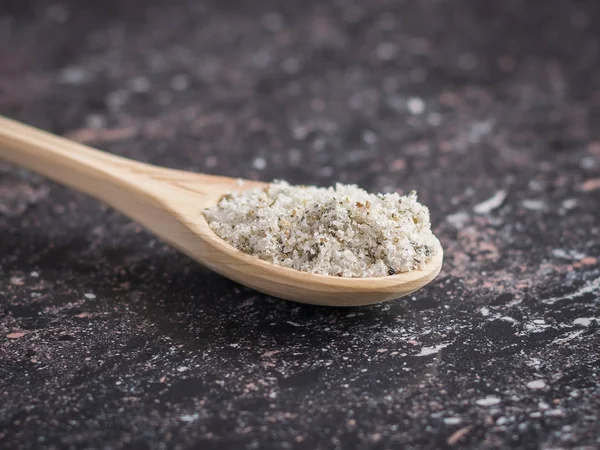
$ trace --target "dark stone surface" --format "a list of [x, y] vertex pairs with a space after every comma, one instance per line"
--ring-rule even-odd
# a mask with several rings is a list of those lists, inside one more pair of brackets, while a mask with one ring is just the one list
[[[12, 166], [0, 165], [0, 448], [307, 448], [598, 448], [600, 444], [600, 220], [600, 4], [596, 0], [528, 2], [342, 0], [282, 1], [42, 1], [4, 0], [0, 9], [0, 113], [121, 155], [171, 167], [268, 180], [275, 177], [306, 183], [354, 182], [370, 190], [418, 190], [447, 252], [441, 277], [409, 299], [351, 310], [310, 307], [269, 298], [225, 280], [178, 254], [120, 215], [86, 197]], [[502, 190], [507, 198], [487, 213], [476, 214], [474, 207]]]

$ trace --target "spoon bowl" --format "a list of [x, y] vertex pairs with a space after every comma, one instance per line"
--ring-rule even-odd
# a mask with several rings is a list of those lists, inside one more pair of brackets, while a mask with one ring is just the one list
[[86, 193], [102, 201], [136, 221], [163, 240], [208, 268], [239, 283], [272, 296], [303, 303], [332, 306], [356, 306], [372, 304], [394, 299], [407, 295], [426, 285], [438, 275], [444, 260], [441, 246], [423, 269], [382, 277], [360, 278], [346, 278], [308, 273], [276, 265], [247, 254], [235, 248], [219, 237], [211, 230], [202, 212], [206, 208], [215, 205], [224, 194], [267, 185], [259, 182], [189, 172], [158, 167], [109, 154], [0, 116], [0, 157], [46, 176], [56, 181]]

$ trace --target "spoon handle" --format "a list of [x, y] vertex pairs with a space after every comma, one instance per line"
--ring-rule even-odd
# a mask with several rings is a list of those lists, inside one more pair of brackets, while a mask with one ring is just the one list
[[97, 150], [4, 117], [0, 115], [0, 159], [4, 159], [83, 192], [114, 206], [117, 197], [127, 191], [131, 192], [142, 179], [139, 175], [150, 172], [155, 167]]

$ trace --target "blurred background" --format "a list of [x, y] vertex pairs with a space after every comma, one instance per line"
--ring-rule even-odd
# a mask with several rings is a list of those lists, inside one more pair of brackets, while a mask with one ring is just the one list
[[0, 396], [0, 446], [30, 448], [45, 442], [57, 445], [135, 445], [153, 449], [168, 444], [209, 448], [438, 448], [461, 445], [477, 448], [599, 446], [599, 399], [600, 236], [600, 2], [593, 0], [504, 1], [497, 2], [434, 0], [90, 1], [4, 0], [0, 6], [0, 113], [104, 150], [157, 165], [229, 176], [310, 184], [355, 183], [371, 191], [418, 191], [420, 200], [430, 207], [434, 228], [447, 252], [440, 278], [410, 299], [351, 311], [300, 306], [270, 298], [231, 283], [194, 264], [108, 208], [35, 175], [0, 162], [0, 337]]

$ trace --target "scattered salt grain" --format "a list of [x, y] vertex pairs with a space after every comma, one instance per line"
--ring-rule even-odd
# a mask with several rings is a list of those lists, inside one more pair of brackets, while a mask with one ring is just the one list
[[59, 82], [70, 85], [80, 85], [86, 83], [90, 78], [91, 74], [83, 68], [76, 66], [71, 66], [63, 69], [59, 74]]
[[484, 407], [497, 405], [497, 404], [501, 403], [501, 399], [497, 397], [493, 396], [489, 396], [484, 398], [483, 398], [476, 401], [476, 404], [480, 406], [484, 406]]
[[261, 157], [258, 157], [254, 159], [252, 163], [252, 167], [258, 170], [263, 170], [267, 167], [267, 163], [265, 159]]
[[562, 203], [562, 207], [567, 210], [568, 210], [572, 209], [576, 207], [578, 203], [577, 199], [570, 198], [565, 200]]
[[179, 417], [180, 420], [184, 422], [190, 423], [195, 421], [199, 418], [199, 414], [197, 413], [193, 413], [195, 414], [184, 414]]
[[529, 382], [528, 382], [526, 386], [530, 389], [536, 390], [543, 389], [546, 387], [546, 384], [544, 380], [534, 380]]
[[552, 251], [552, 255], [557, 258], [571, 260], [580, 260], [586, 257], [586, 254], [583, 253], [575, 250], [566, 250], [558, 248], [559, 249], [553, 249]]
[[218, 160], [216, 156], [212, 155], [208, 156], [207, 156], [204, 162], [206, 167], [208, 168], [212, 168], [216, 166], [218, 162]]
[[151, 87], [151, 85], [149, 79], [145, 77], [137, 77], [131, 80], [130, 80], [129, 84], [131, 88], [134, 92], [141, 93], [145, 93], [149, 91]]
[[378, 58], [382, 60], [392, 60], [397, 51], [396, 45], [390, 42], [382, 42], [377, 45], [375, 52]]
[[258, 258], [286, 267], [313, 273], [346, 277], [377, 277], [421, 269], [439, 249], [439, 242], [432, 233], [428, 209], [418, 202], [415, 191], [404, 197], [396, 193], [386, 194], [370, 194], [356, 186], [339, 184], [330, 188], [292, 186], [284, 182], [275, 182], [262, 189], [252, 189], [226, 196], [215, 206], [204, 211], [208, 223], [216, 234], [235, 247]]
[[416, 97], [413, 97], [408, 100], [407, 104], [407, 108], [409, 112], [413, 115], [418, 115], [422, 114], [425, 110], [426, 105], [424, 101], [420, 98]]
[[505, 199], [506, 199], [507, 193], [505, 190], [500, 190], [495, 193], [492, 197], [487, 200], [476, 205], [473, 209], [475, 213], [480, 214], [486, 214], [501, 206]]
[[492, 132], [494, 127], [494, 122], [489, 120], [477, 122], [471, 127], [468, 133], [468, 138], [469, 142], [475, 144], [481, 142], [482, 138], [486, 136]]
[[459, 417], [447, 417], [449, 418], [444, 418], [443, 421], [445, 425], [457, 425], [461, 423], [462, 421], [463, 420]]
[[580, 317], [582, 318], [577, 318], [572, 321], [574, 325], [587, 326], [591, 325], [592, 321], [596, 321], [600, 322], [600, 318], [596, 318], [590, 317], [592, 318], [588, 318]]
[[92, 293], [85, 293], [84, 296], [85, 298], [90, 299], [95, 299], [96, 297], [96, 295]]
[[533, 211], [544, 211], [548, 208], [547, 207], [546, 203], [542, 200], [534, 199], [526, 199], [521, 202], [522, 207], [528, 210]]
[[463, 212], [458, 212], [447, 216], [447, 218], [446, 219], [448, 223], [456, 228], [462, 228], [469, 222], [470, 218], [470, 217], [467, 213]]
[[437, 353], [442, 349], [450, 345], [450, 343], [444, 343], [435, 346], [429, 347], [423, 347], [421, 351], [417, 354], [414, 356], [426, 356]]

